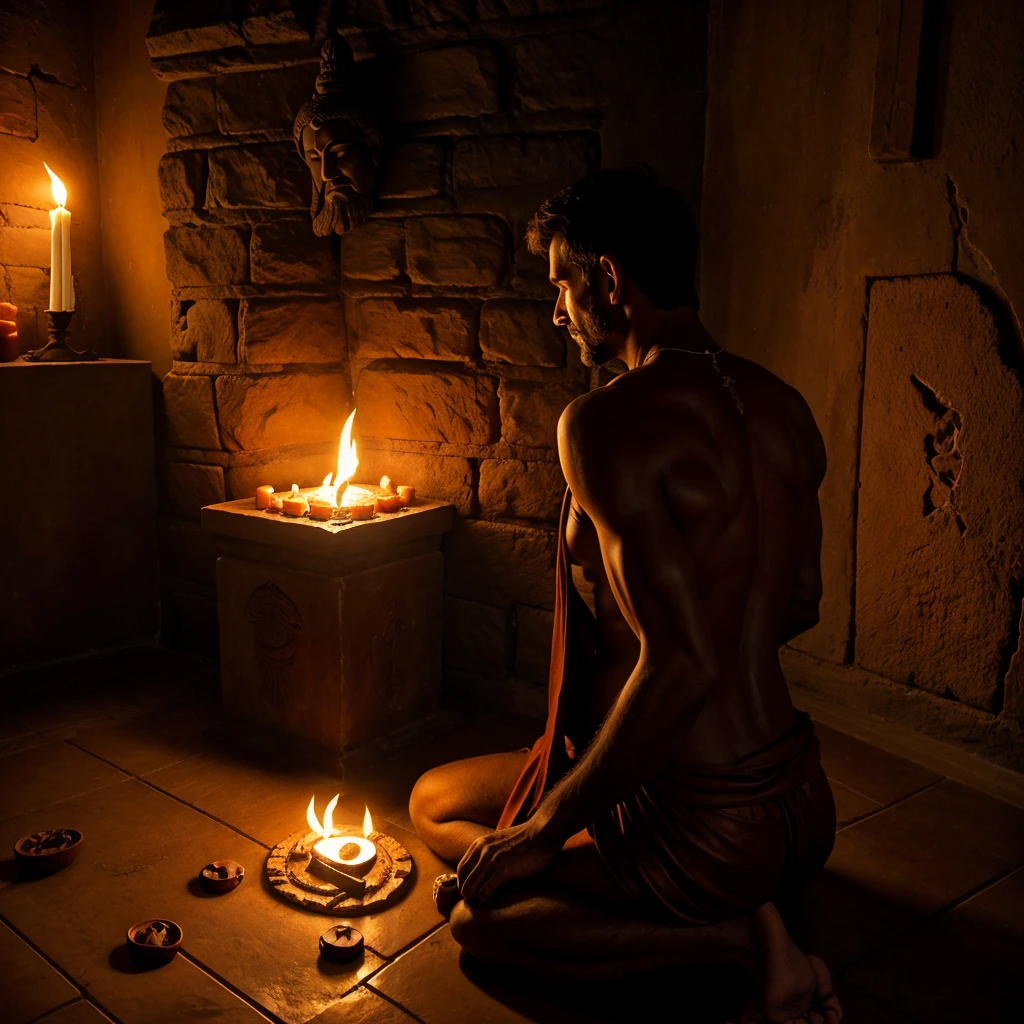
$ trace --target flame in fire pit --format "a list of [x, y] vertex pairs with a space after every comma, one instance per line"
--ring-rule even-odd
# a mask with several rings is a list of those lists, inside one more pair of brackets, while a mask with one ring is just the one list
[[[341, 794], [336, 794], [327, 805], [324, 811], [323, 824], [318, 819], [315, 812], [315, 796], [311, 798], [306, 814], [308, 824], [311, 830], [325, 839], [337, 835], [341, 835], [340, 831], [334, 828], [333, 816]], [[364, 814], [362, 831], [364, 838], [368, 838], [374, 830], [372, 817], [367, 806], [364, 805]]]

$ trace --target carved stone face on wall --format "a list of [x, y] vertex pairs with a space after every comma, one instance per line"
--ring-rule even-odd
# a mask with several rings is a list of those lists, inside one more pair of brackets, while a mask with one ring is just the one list
[[293, 136], [297, 149], [310, 170], [312, 181], [311, 214], [315, 233], [320, 236], [349, 231], [363, 223], [372, 211], [378, 183], [378, 171], [382, 150], [382, 138], [376, 114], [361, 96], [354, 72], [354, 61], [347, 43], [333, 36], [323, 45], [314, 96], [299, 110], [294, 123]]
[[302, 129], [300, 142], [304, 159], [311, 172], [313, 188], [311, 211], [314, 231], [319, 237], [335, 233], [342, 234], [363, 223], [372, 210], [378, 182], [378, 169], [382, 146], [380, 132], [364, 133], [345, 118], [335, 118], [321, 123], [315, 119]]

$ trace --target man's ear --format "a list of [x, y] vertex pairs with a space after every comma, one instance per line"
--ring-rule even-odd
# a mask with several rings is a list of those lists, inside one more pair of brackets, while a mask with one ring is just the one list
[[609, 302], [613, 305], [620, 305], [624, 299], [624, 288], [625, 284], [623, 268], [618, 259], [612, 256], [606, 255], [600, 257], [599, 264], [600, 270], [604, 277]]

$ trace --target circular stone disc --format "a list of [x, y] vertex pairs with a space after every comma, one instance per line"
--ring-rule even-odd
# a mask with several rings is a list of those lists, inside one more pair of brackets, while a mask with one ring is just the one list
[[[413, 874], [413, 861], [407, 850], [393, 838], [378, 832], [371, 833], [370, 837], [377, 847], [378, 857], [372, 869], [363, 878], [366, 888], [362, 897], [346, 892], [308, 872], [312, 846], [319, 838], [314, 832], [293, 834], [277, 845], [268, 856], [265, 869], [267, 880], [280, 896], [307, 910], [340, 916], [354, 916], [383, 909], [400, 898], [406, 882]], [[352, 835], [361, 835], [361, 829], [338, 824], [337, 829], [350, 830]]]
[[364, 954], [364, 939], [361, 932], [347, 925], [338, 925], [330, 928], [320, 936], [319, 947], [321, 954], [327, 959], [344, 962], [356, 959]]

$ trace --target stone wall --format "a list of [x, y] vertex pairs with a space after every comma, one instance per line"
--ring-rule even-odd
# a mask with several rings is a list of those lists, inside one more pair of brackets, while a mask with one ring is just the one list
[[1019, 648], [1022, 587], [1022, 361], [1020, 312], [1024, 307], [1024, 208], [1020, 203], [1022, 112], [1024, 10], [1012, 0], [959, 1], [926, 7], [943, 15], [935, 27], [934, 136], [926, 149], [877, 162], [871, 156], [873, 95], [879, 86], [885, 25], [878, 15], [899, 5], [789, 0], [775, 5], [714, 3], [711, 17], [706, 168], [703, 199], [702, 310], [710, 330], [728, 347], [766, 364], [807, 396], [825, 438], [830, 464], [822, 491], [824, 593], [821, 625], [795, 641], [784, 662], [791, 680], [854, 707], [960, 743], [1006, 764], [1024, 765], [1022, 660]]
[[160, 167], [172, 309], [172, 371], [164, 380], [170, 515], [165, 520], [166, 577], [179, 637], [195, 636], [212, 620], [214, 551], [197, 524], [202, 504], [251, 495], [261, 483], [312, 485], [333, 469], [339, 430], [354, 403], [363, 481], [384, 475], [454, 504], [461, 515], [446, 545], [445, 659], [448, 683], [472, 700], [542, 713], [552, 621], [555, 526], [564, 485], [554, 448], [556, 422], [564, 406], [590, 384], [575, 347], [550, 323], [554, 297], [544, 261], [528, 255], [523, 241], [527, 219], [544, 197], [607, 160], [647, 160], [698, 204], [702, 161], [706, 11], [700, 3], [608, 3], [603, 0], [361, 0], [335, 6], [357, 59], [370, 61], [386, 120], [383, 187], [372, 220], [334, 243], [314, 236], [309, 221], [310, 179], [290, 140], [293, 115], [311, 93], [319, 49], [311, 4], [280, 2], [159, 6], [148, 37], [154, 73], [169, 84], [164, 110], [167, 150]]
[[104, 277], [101, 262], [93, 68], [88, 6], [69, 0], [37, 0], [31, 3], [11, 3], [0, 6], [0, 299], [19, 306], [18, 328], [21, 351], [45, 344], [49, 298], [50, 228], [48, 212], [54, 205], [44, 160], [67, 186], [72, 228], [72, 268], [75, 281], [77, 314], [72, 325], [72, 343], [108, 354], [104, 308]]

